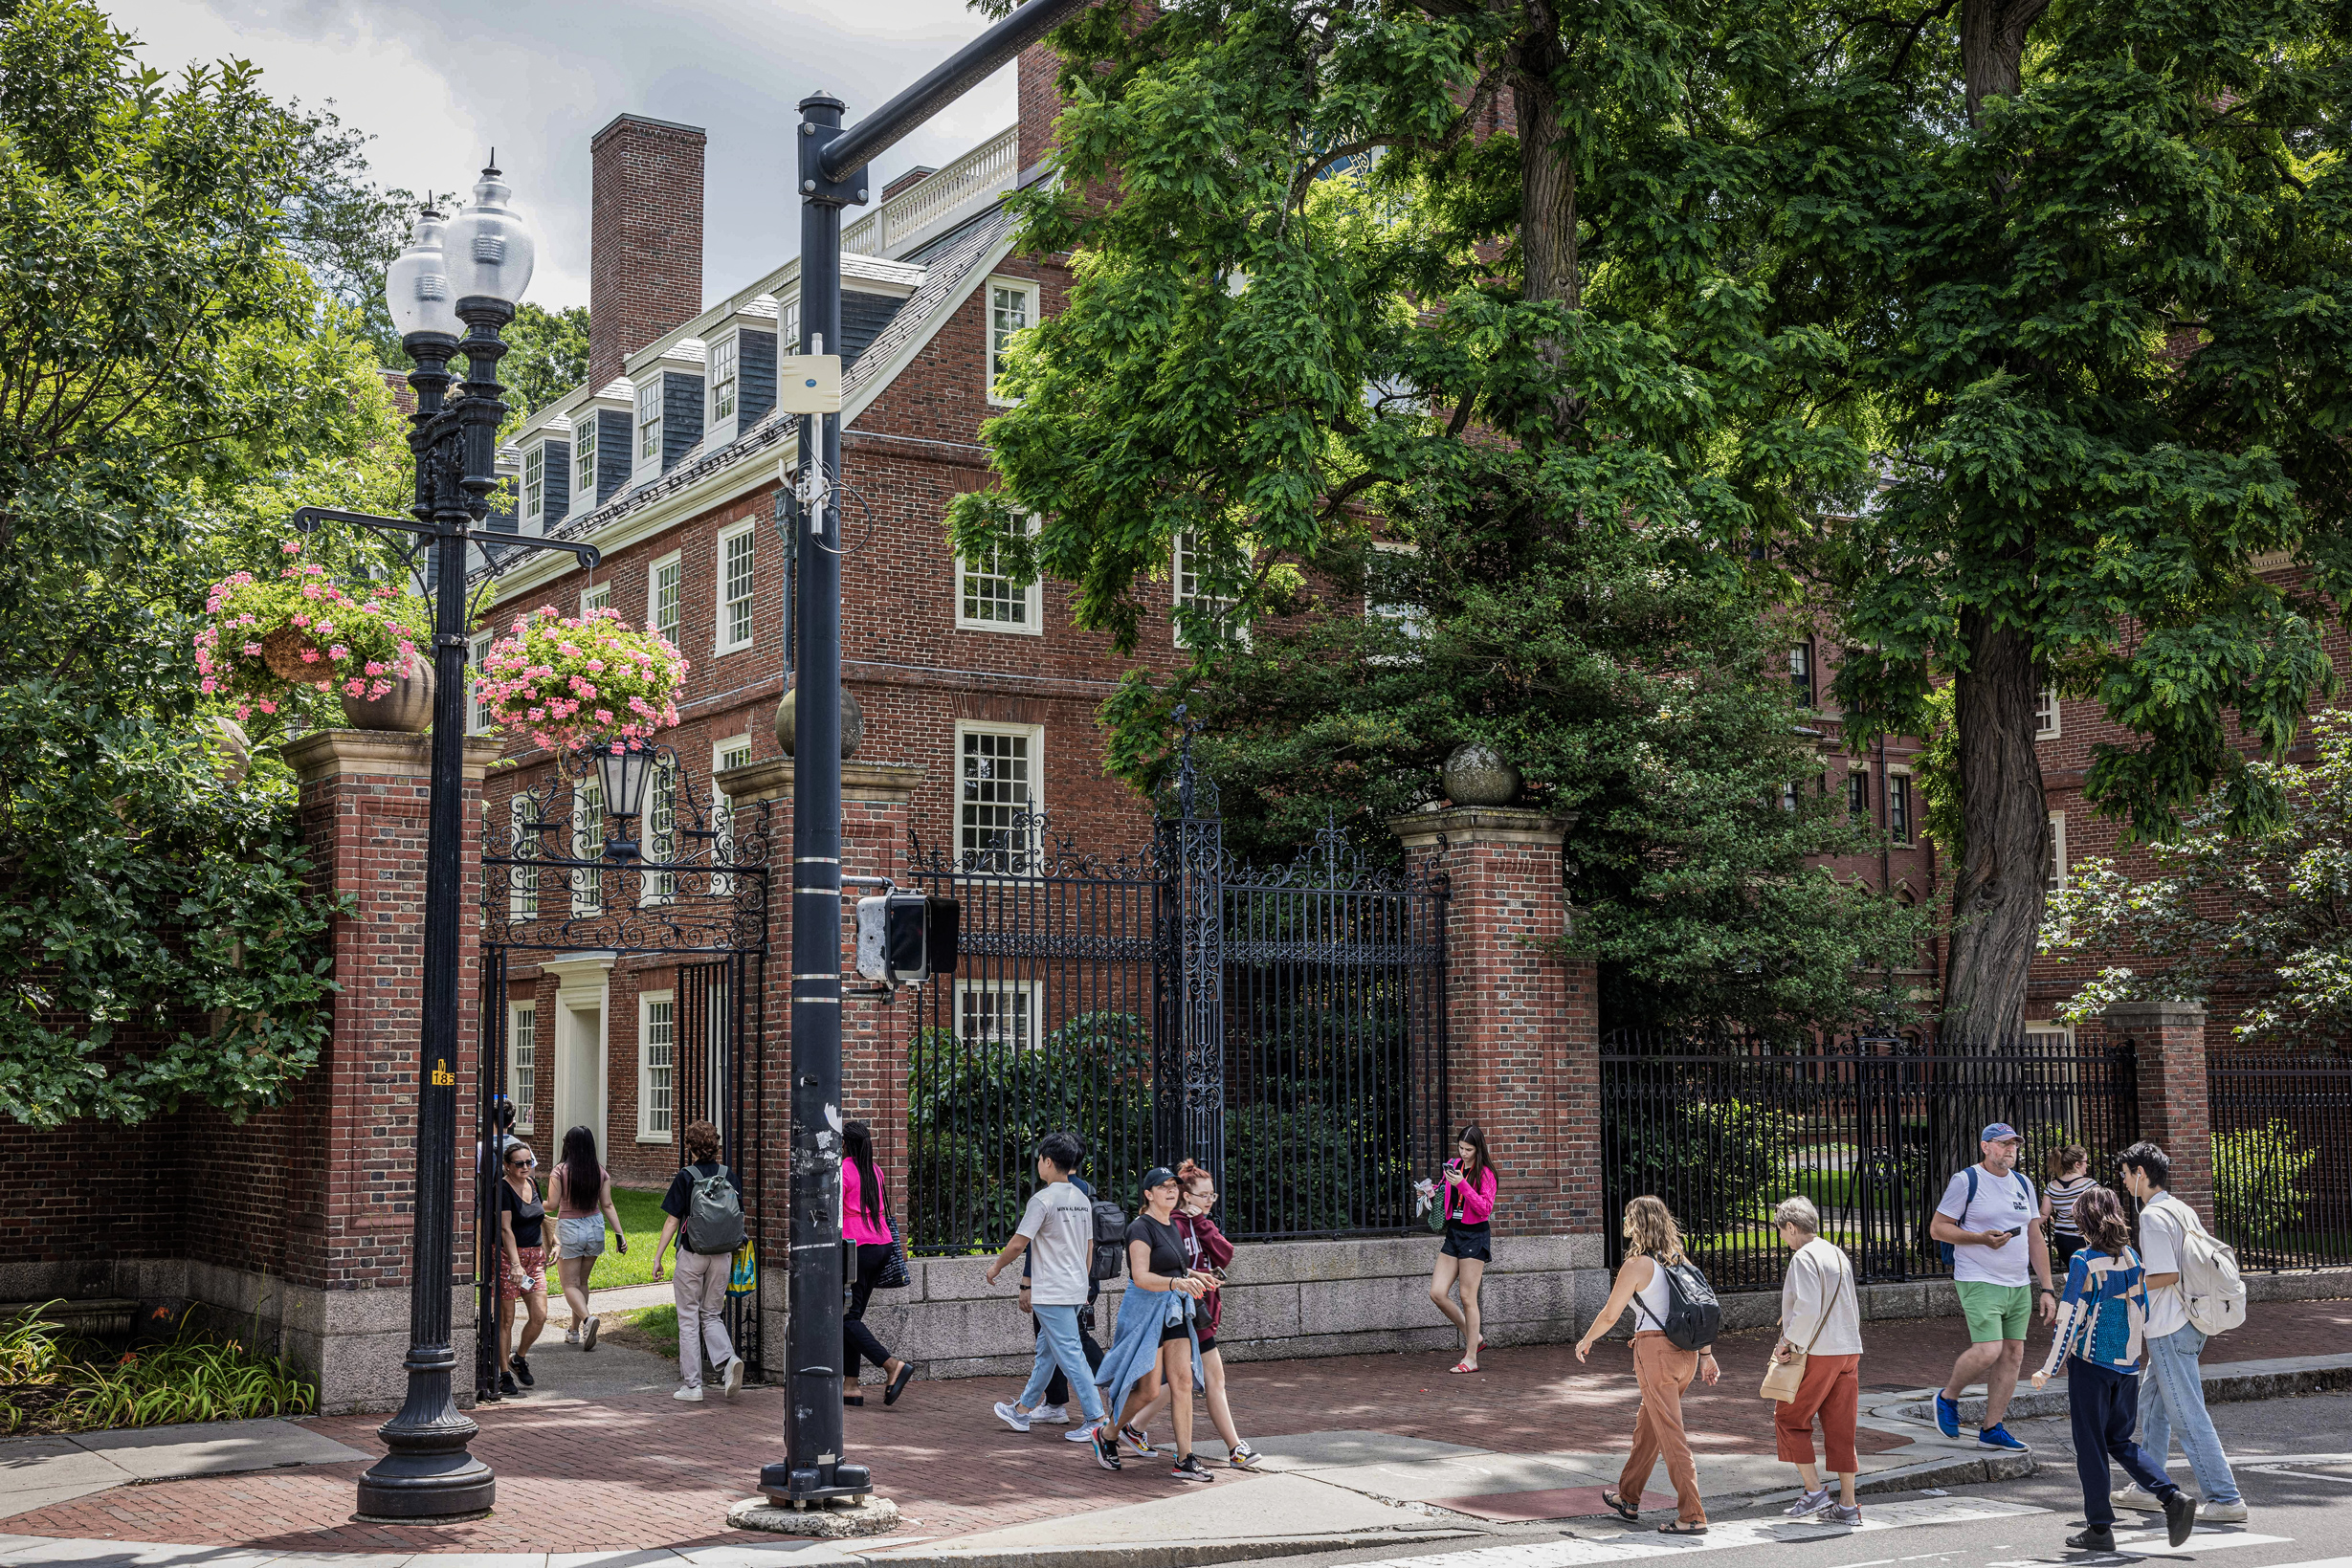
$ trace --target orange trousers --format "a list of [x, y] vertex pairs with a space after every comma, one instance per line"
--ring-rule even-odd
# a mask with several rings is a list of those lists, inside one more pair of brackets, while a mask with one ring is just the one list
[[1681, 1409], [1681, 1396], [1697, 1375], [1698, 1353], [1675, 1348], [1660, 1331], [1640, 1331], [1633, 1336], [1632, 1350], [1640, 1401], [1632, 1445], [1617, 1489], [1618, 1496], [1636, 1506], [1662, 1452], [1676, 1495], [1678, 1523], [1702, 1526], [1706, 1520]]
[[1815, 1460], [1811, 1424], [1816, 1413], [1820, 1416], [1829, 1471], [1840, 1473], [1858, 1471], [1855, 1443], [1858, 1409], [1858, 1354], [1830, 1356], [1815, 1354], [1807, 1357], [1804, 1376], [1795, 1400], [1774, 1403], [1778, 1458], [1790, 1463], [1810, 1464]]

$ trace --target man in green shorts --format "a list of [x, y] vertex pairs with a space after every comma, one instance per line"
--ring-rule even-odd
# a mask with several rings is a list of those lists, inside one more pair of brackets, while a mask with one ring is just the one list
[[2021, 1370], [2028, 1325], [2037, 1307], [2045, 1323], [2054, 1321], [2057, 1299], [2052, 1285], [2047, 1241], [2038, 1224], [2039, 1204], [2030, 1182], [2015, 1168], [2022, 1138], [2009, 1124], [1995, 1121], [1981, 1130], [1982, 1162], [1953, 1175], [1932, 1219], [1930, 1236], [1952, 1247], [1955, 1281], [1972, 1343], [1956, 1360], [1948, 1383], [1935, 1398], [1936, 1422], [1945, 1437], [1959, 1437], [1959, 1400], [1967, 1384], [1982, 1378], [1987, 1393], [1978, 1446], [1992, 1449], [2025, 1451], [2027, 1447], [2001, 1424]]

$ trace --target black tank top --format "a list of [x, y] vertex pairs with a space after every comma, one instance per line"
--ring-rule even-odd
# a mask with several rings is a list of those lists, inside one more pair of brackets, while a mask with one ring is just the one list
[[544, 1205], [536, 1195], [527, 1203], [517, 1193], [511, 1182], [500, 1181], [500, 1204], [502, 1209], [513, 1216], [512, 1228], [517, 1246], [521, 1248], [543, 1247]]

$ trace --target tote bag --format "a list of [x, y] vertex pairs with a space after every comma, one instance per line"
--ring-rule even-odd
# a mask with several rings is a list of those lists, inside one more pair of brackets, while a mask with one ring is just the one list
[[1852, 1282], [1851, 1261], [1842, 1271], [1838, 1286], [1825, 1304], [1822, 1315], [1803, 1351], [1797, 1352], [1785, 1361], [1774, 1359], [1770, 1361], [1760, 1388], [1760, 1397], [1779, 1403], [1794, 1401], [1801, 1388], [1810, 1350], [1826, 1327], [1827, 1320], [1842, 1293]]

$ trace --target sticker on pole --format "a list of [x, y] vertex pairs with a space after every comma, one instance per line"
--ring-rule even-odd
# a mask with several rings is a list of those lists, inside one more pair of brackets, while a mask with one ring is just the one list
[[838, 413], [841, 408], [842, 367], [838, 354], [779, 356], [777, 370], [778, 408], [785, 412], [812, 414]]

